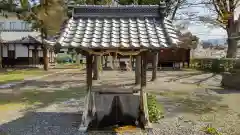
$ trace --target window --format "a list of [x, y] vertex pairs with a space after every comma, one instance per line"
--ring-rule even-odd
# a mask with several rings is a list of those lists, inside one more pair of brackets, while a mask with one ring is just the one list
[[26, 23], [25, 22], [21, 22], [21, 29], [24, 30], [26, 29]]
[[0, 22], [0, 30], [4, 30], [4, 22]]
[[16, 22], [10, 22], [10, 30], [14, 30], [15, 28]]
[[28, 30], [30, 29], [29, 25], [26, 21], [25, 23], [25, 29]]

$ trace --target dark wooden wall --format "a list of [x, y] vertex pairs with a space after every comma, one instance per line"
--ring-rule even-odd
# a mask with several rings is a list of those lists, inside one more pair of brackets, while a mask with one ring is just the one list
[[[172, 63], [187, 62], [187, 64], [190, 60], [190, 49], [179, 48], [175, 49], [168, 48], [164, 49], [161, 49], [158, 54], [158, 62], [159, 64]], [[148, 59], [148, 63], [152, 63], [153, 57], [153, 53], [149, 52], [147, 55]]]

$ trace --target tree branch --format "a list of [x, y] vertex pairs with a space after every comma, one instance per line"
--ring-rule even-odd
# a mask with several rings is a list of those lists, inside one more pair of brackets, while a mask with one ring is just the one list
[[222, 13], [219, 8], [218, 6], [218, 2], [216, 0], [212, 0], [213, 3], [212, 3], [216, 12], [218, 15], [219, 16], [223, 15], [222, 14]]
[[179, 8], [181, 4], [181, 0], [177, 0], [177, 3], [175, 7], [174, 8], [171, 18], [171, 20], [174, 20], [176, 13]]

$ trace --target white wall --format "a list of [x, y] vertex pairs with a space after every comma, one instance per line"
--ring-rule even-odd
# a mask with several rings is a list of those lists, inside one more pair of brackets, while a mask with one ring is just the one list
[[240, 3], [239, 1], [239, 6], [237, 7], [235, 11], [234, 18], [236, 21], [239, 17], [240, 13]]
[[3, 54], [2, 56], [4, 57], [7, 57], [8, 53], [7, 52], [7, 46], [5, 45], [3, 45], [3, 52], [2, 50]]
[[[16, 44], [15, 57], [15, 58], [20, 57], [28, 57], [28, 50], [27, 46], [22, 45], [20, 44]], [[8, 55], [7, 45], [3, 46], [3, 57], [7, 57]], [[43, 57], [43, 54], [40, 47], [36, 49], [38, 49], [39, 50], [38, 55], [39, 57]], [[14, 50], [14, 45], [9, 45], [9, 50]], [[29, 57], [32, 57], [32, 50], [29, 50]], [[32, 49], [35, 47], [31, 46], [28, 48]], [[47, 53], [48, 57], [50, 56], [49, 51]]]
[[28, 50], [27, 46], [25, 46], [18, 44], [17, 46], [16, 44], [15, 58], [20, 57], [28, 57]]

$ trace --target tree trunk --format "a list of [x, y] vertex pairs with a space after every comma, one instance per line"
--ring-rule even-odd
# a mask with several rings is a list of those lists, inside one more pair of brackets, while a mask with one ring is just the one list
[[48, 59], [47, 50], [48, 50], [46, 46], [47, 45], [43, 45], [43, 56], [44, 70], [47, 71], [48, 71], [48, 61], [49, 63]]
[[152, 63], [152, 77], [151, 81], [155, 81], [156, 79], [157, 72], [158, 60], [158, 53], [156, 52], [154, 52]]
[[[236, 34], [237, 30], [236, 23], [235, 25], [234, 18], [234, 9], [230, 8], [230, 10], [232, 14], [230, 18], [229, 17], [227, 27], [227, 31], [228, 41], [227, 39], [228, 46], [227, 53], [226, 57], [229, 58], [236, 58], [237, 50], [237, 46], [236, 39], [235, 39], [232, 37]], [[228, 1], [230, 2], [229, 4], [231, 8], [233, 4], [233, 1]]]
[[48, 61], [49, 63], [48, 58], [48, 56], [47, 53], [48, 55], [47, 50], [48, 52], [47, 46], [48, 45], [44, 44], [44, 37], [47, 37], [47, 33], [45, 32], [43, 28], [41, 28], [41, 38], [42, 42], [43, 56], [43, 60], [44, 70], [47, 71], [48, 71]]
[[100, 60], [100, 56], [96, 55], [94, 55], [94, 62], [93, 67], [94, 65], [93, 70], [93, 80], [98, 80], [99, 78], [99, 70]]
[[227, 41], [228, 45], [227, 53], [226, 57], [229, 58], [236, 58], [237, 54], [237, 43], [235, 39], [231, 38], [232, 37], [232, 33], [231, 35], [232, 31], [229, 30], [227, 33], [228, 33], [228, 37]]
[[136, 56], [135, 65], [135, 83], [136, 85], [140, 84], [141, 80], [141, 56], [139, 55]]

